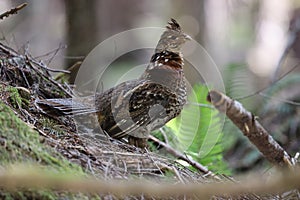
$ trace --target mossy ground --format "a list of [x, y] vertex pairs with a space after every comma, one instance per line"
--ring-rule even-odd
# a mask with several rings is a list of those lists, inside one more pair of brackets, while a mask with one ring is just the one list
[[[39, 135], [39, 133], [31, 128], [19, 118], [15, 114], [12, 109], [0, 100], [0, 159], [1, 167], [9, 169], [10, 168], [21, 163], [27, 165], [32, 165], [39, 166], [47, 171], [55, 172], [65, 174], [71, 174], [79, 176], [85, 175], [80, 166], [74, 164], [65, 159], [58, 153], [44, 144]], [[68, 196], [72, 199], [84, 199], [85, 196], [80, 194], [62, 193], [46, 190], [43, 191], [39, 190], [28, 190], [24, 191], [8, 192], [2, 191], [0, 194], [1, 199], [57, 199], [60, 197]]]

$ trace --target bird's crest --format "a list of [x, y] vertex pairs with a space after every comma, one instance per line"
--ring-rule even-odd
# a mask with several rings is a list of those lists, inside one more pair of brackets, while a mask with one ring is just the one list
[[171, 18], [171, 20], [166, 27], [167, 29], [177, 31], [181, 31], [181, 27], [180, 26], [175, 19]]
[[182, 46], [186, 41], [191, 39], [190, 36], [189, 36], [182, 31], [180, 26], [176, 20], [172, 18], [171, 19], [171, 20], [166, 27], [166, 29], [162, 35], [158, 43], [156, 48], [155, 53], [159, 53], [165, 51], [169, 51], [175, 53], [179, 53], [181, 49]]

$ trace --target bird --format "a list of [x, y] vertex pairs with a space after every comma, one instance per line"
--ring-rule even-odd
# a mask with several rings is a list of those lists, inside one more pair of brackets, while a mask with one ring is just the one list
[[175, 19], [171, 19], [168, 23], [165, 30], [161, 36], [150, 60], [145, 70], [139, 78], [121, 83], [101, 93], [97, 93], [93, 96], [94, 102], [94, 106], [87, 105], [84, 101], [78, 102], [71, 99], [73, 98], [57, 99], [41, 99], [36, 102], [41, 109], [49, 108], [54, 109], [65, 115], [78, 115], [92, 113], [96, 113], [100, 127], [106, 133], [113, 138], [118, 139], [128, 137], [128, 143], [135, 146], [142, 148], [146, 147], [148, 137], [151, 131], [161, 128], [169, 121], [179, 115], [187, 101], [187, 93], [186, 82], [183, 69], [184, 63], [183, 55], [181, 51], [183, 46], [187, 41], [191, 40], [190, 36], [182, 31], [181, 27]]

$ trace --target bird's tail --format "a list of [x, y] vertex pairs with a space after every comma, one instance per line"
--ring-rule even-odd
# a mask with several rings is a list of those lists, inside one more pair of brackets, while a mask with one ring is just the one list
[[44, 113], [50, 114], [71, 115], [80, 115], [93, 113], [97, 112], [96, 108], [90, 102], [88, 103], [84, 102], [84, 101], [71, 98], [66, 98], [64, 99], [46, 99], [40, 100], [42, 99], [38, 99], [35, 101], [36, 107]]

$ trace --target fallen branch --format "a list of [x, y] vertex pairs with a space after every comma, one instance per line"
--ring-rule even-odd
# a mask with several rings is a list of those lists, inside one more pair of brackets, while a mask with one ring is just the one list
[[265, 157], [268, 160], [272, 163], [277, 166], [293, 168], [295, 162], [293, 160], [288, 154], [272, 137], [263, 127], [257, 120], [257, 118], [250, 112], [245, 109], [242, 104], [217, 91], [210, 91], [206, 99], [211, 103], [221, 112], [225, 113], [228, 117], [258, 149]]

